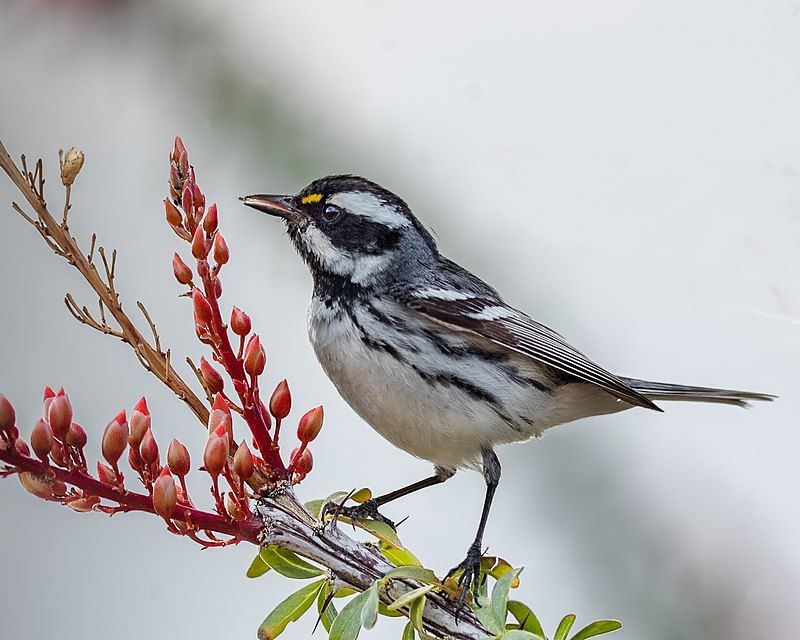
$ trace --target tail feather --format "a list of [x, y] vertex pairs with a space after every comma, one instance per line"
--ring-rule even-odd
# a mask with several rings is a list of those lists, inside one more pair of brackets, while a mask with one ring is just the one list
[[771, 401], [778, 396], [762, 393], [694, 386], [681, 385], [668, 383], [656, 382], [627, 378], [621, 378], [624, 382], [636, 391], [655, 401], [686, 401], [728, 404], [743, 407], [749, 407], [749, 401]]

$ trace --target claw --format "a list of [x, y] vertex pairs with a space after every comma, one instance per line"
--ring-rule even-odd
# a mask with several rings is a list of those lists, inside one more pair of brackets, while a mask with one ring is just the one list
[[464, 571], [457, 579], [457, 584], [461, 591], [459, 598], [455, 616], [456, 624], [458, 624], [460, 614], [466, 607], [466, 600], [468, 593], [472, 592], [473, 600], [477, 602], [481, 580], [481, 563], [482, 555], [480, 545], [476, 542], [469, 547], [466, 558], [448, 572], [445, 579], [450, 577], [459, 571]]
[[396, 532], [396, 524], [391, 520], [382, 515], [378, 510], [377, 502], [373, 499], [369, 499], [359, 505], [351, 507], [341, 507], [340, 514], [348, 518], [354, 523], [361, 520], [370, 519], [380, 521], [386, 524]]

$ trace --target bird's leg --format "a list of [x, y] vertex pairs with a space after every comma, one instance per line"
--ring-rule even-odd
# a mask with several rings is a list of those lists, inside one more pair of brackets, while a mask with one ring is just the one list
[[483, 454], [483, 473], [486, 484], [486, 493], [481, 517], [476, 536], [469, 548], [465, 559], [447, 573], [447, 578], [459, 571], [463, 571], [458, 580], [458, 584], [461, 589], [461, 595], [459, 601], [459, 611], [463, 607], [467, 593], [471, 590], [474, 598], [478, 598], [481, 576], [482, 541], [494, 495], [500, 479], [501, 467], [496, 455], [491, 449], [484, 449]]
[[333, 503], [328, 503], [323, 507], [322, 516], [323, 520], [326, 515], [335, 511], [353, 520], [374, 519], [385, 523], [396, 530], [395, 523], [381, 514], [378, 510], [383, 505], [422, 489], [442, 483], [454, 475], [454, 470], [437, 468], [434, 475], [396, 490], [368, 500], [354, 507], [348, 507]]

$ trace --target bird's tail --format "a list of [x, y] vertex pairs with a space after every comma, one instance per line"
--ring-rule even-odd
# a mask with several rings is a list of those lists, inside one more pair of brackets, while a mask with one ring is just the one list
[[749, 407], [749, 401], [771, 401], [778, 396], [762, 393], [702, 387], [681, 385], [668, 383], [654, 382], [628, 378], [620, 378], [629, 386], [649, 399], [656, 401], [687, 401], [728, 404], [743, 407]]

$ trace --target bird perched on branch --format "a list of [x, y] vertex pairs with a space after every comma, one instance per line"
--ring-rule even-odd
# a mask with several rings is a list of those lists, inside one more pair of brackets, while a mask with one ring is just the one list
[[435, 465], [435, 475], [346, 510], [352, 518], [372, 517], [391, 523], [377, 508], [404, 495], [445, 481], [461, 468], [478, 469], [486, 480], [486, 495], [476, 536], [464, 559], [448, 575], [461, 571], [462, 597], [479, 586], [482, 539], [501, 469], [494, 449], [499, 445], [525, 441], [554, 426], [582, 418], [640, 407], [661, 412], [656, 400], [700, 401], [745, 406], [748, 400], [771, 400], [766, 394], [652, 382], [614, 375], [593, 362], [557, 333], [508, 305], [491, 286], [439, 253], [434, 239], [401, 198], [361, 176], [341, 175], [318, 179], [296, 195], [252, 195], [241, 198], [245, 205], [283, 219], [292, 242], [312, 273], [314, 286], [309, 317], [309, 339], [326, 374], [356, 413], [392, 444]]

